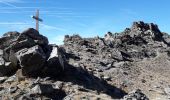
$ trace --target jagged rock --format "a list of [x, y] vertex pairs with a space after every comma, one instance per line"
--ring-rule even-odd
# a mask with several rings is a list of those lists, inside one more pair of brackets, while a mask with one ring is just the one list
[[6, 33], [3, 35], [4, 36], [0, 38], [0, 49], [4, 49], [8, 47], [10, 45], [15, 41], [16, 41], [17, 37], [21, 34], [17, 32], [9, 32], [7, 33]]
[[[33, 39], [26, 37], [25, 36], [25, 40], [18, 40], [14, 43], [12, 45], [10, 49], [11, 49], [15, 52], [19, 51], [20, 50], [25, 48], [29, 48], [36, 45], [35, 41]], [[20, 36], [22, 36], [21, 34]], [[20, 37], [19, 36], [19, 38], [20, 38]], [[10, 51], [10, 50], [9, 49], [9, 51]]]
[[4, 82], [7, 83], [11, 83], [15, 81], [16, 79], [16, 75], [15, 75], [8, 77], [8, 79]]
[[19, 35], [16, 42], [14, 43], [13, 43], [12, 47], [11, 47], [14, 52], [15, 52], [24, 48], [29, 48], [33, 46], [37, 45], [41, 46], [44, 50], [45, 52], [46, 50], [46, 48], [45, 48], [48, 44], [48, 39], [44, 36], [41, 35], [41, 33], [40, 35], [38, 31], [32, 28], [30, 28], [26, 30]]
[[31, 89], [31, 93], [34, 94], [48, 94], [53, 93], [55, 89], [54, 89], [52, 85], [48, 84], [37, 84], [36, 86]]
[[105, 42], [108, 46], [113, 47], [114, 45], [113, 41], [115, 40], [113, 34], [110, 32], [108, 32], [105, 36], [104, 38]]
[[123, 51], [119, 51], [118, 49], [112, 49], [111, 53], [111, 57], [114, 59], [118, 61], [122, 61], [131, 60], [129, 59], [131, 56], [129, 54]]
[[17, 41], [21, 41], [26, 39], [29, 38], [33, 39], [36, 44], [41, 45], [48, 45], [48, 39], [44, 36], [41, 35], [41, 33], [40, 35], [38, 31], [32, 28], [30, 28], [28, 29], [21, 33], [22, 34], [18, 37]]
[[145, 94], [144, 95], [140, 89], [136, 89], [138, 90], [135, 90], [129, 93], [128, 95], [124, 96], [123, 100], [149, 100], [147, 96]]
[[51, 53], [48, 59], [47, 60], [47, 64], [43, 72], [48, 75], [57, 76], [55, 75], [61, 74], [64, 70], [66, 62], [65, 60], [63, 51], [58, 46], [54, 45], [50, 47], [52, 47]]
[[23, 49], [17, 52], [16, 55], [19, 61], [21, 68], [25, 73], [26, 74], [30, 74], [32, 73], [33, 75], [33, 72], [38, 72], [43, 68], [46, 58], [46, 57], [41, 47], [37, 45], [35, 46], [27, 49]]
[[17, 69], [16, 66], [15, 66], [10, 62], [5, 62], [5, 61], [1, 56], [0, 59], [0, 77], [10, 75], [12, 73]]
[[113, 40], [113, 34], [110, 32], [108, 32], [107, 35], [106, 33], [104, 38], [107, 42], [107, 40]]
[[78, 43], [81, 42], [79, 41], [83, 39], [79, 36], [80, 35], [75, 34], [72, 36], [66, 35], [64, 39], [64, 43], [66, 44], [69, 43], [67, 44], [74, 42], [74, 43]]
[[122, 61], [123, 59], [123, 57], [120, 51], [116, 49], [112, 50], [112, 56], [111, 54], [112, 58], [113, 58], [117, 60]]
[[137, 36], [146, 36], [157, 41], [163, 41], [162, 35], [163, 37], [163, 35], [156, 24], [151, 23], [147, 24], [149, 23], [145, 23], [142, 21], [138, 21], [140, 22], [134, 22], [132, 26], [130, 34], [132, 37]]

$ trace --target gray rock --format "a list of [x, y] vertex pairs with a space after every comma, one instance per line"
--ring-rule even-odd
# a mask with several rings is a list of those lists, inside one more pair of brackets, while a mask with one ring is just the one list
[[12, 93], [16, 92], [18, 88], [17, 86], [13, 86], [9, 88], [9, 92]]
[[62, 88], [64, 84], [63, 82], [59, 81], [58, 81], [54, 83], [53, 86], [55, 89], [62, 89]]
[[13, 52], [16, 52], [20, 50], [25, 48], [29, 48], [36, 45], [36, 44], [33, 39], [29, 38], [30, 37], [25, 37], [25, 40], [19, 40], [19, 39], [14, 43], [12, 44], [10, 50], [11, 48]]
[[28, 29], [23, 32], [22, 32], [17, 41], [21, 41], [26, 39], [29, 38], [33, 39], [38, 45], [47, 45], [48, 43], [48, 39], [44, 36], [40, 35], [38, 31], [32, 28], [30, 28]]
[[[3, 95], [6, 91], [4, 87], [0, 87], [0, 95]], [[0, 100], [2, 100], [1, 98]]]
[[122, 61], [123, 59], [123, 57], [120, 51], [116, 49], [113, 49], [112, 52], [111, 56], [113, 56], [111, 57], [117, 60]]
[[3, 83], [7, 78], [8, 77], [0, 77], [0, 83]]
[[138, 90], [135, 90], [129, 93], [128, 95], [124, 96], [123, 100], [149, 100], [147, 96], [145, 94], [144, 95], [140, 89], [136, 89]]
[[54, 89], [52, 85], [48, 84], [37, 84], [36, 86], [31, 89], [31, 93], [34, 94], [48, 94], [53, 93], [55, 89]]
[[16, 73], [17, 81], [18, 82], [25, 80], [26, 77], [22, 69], [18, 69]]
[[46, 59], [46, 57], [41, 47], [37, 45], [28, 49], [23, 49], [17, 52], [16, 54], [20, 64], [21, 68], [25, 74], [30, 74], [34, 72], [40, 71], [43, 67], [44, 63]]
[[16, 41], [16, 39], [19, 35], [21, 33], [15, 32], [7, 32], [9, 33], [5, 33], [3, 36], [3, 37], [0, 38], [0, 49], [4, 49], [8, 47], [15, 41]]
[[4, 82], [7, 83], [11, 83], [15, 81], [16, 79], [16, 75], [15, 75], [8, 77], [8, 79]]
[[59, 74], [63, 72], [66, 64], [65, 58], [64, 51], [62, 51], [62, 49], [57, 46], [52, 46], [52, 50], [49, 57], [47, 61], [47, 68], [45, 68], [44, 72], [49, 75], [50, 75], [54, 76]]
[[170, 96], [170, 87], [166, 88], [164, 88], [165, 93]]
[[0, 76], [10, 75], [8, 74], [12, 73], [17, 70], [17, 63], [14, 64], [14, 63], [7, 61], [3, 58], [5, 58], [4, 55], [4, 51], [2, 50], [0, 50]]
[[5, 62], [5, 61], [1, 56], [0, 59], [0, 77], [10, 75], [12, 73], [17, 69], [16, 66], [15, 66], [10, 62]]
[[3, 50], [0, 49], [0, 56], [3, 56]]

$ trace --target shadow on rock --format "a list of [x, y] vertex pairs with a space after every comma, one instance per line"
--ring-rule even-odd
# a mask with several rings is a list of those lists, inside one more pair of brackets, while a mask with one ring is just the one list
[[42, 95], [53, 100], [63, 100], [63, 99], [66, 95], [66, 93], [62, 90], [56, 90], [58, 89], [54, 90], [51, 94], [46, 94]]
[[60, 81], [68, 82], [72, 82], [74, 84], [82, 86], [86, 89], [92, 90], [93, 91], [97, 91], [98, 94], [103, 93], [104, 93], [112, 97], [112, 98], [119, 99], [123, 97], [123, 96], [127, 94], [126, 92], [107, 83], [105, 80], [101, 79], [100, 79], [82, 68], [81, 67], [77, 68], [71, 65], [68, 65], [65, 71], [64, 77], [63, 75], [62, 78], [59, 78]]

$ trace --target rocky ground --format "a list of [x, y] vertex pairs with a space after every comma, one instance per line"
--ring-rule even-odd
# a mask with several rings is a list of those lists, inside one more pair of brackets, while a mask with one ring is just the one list
[[146, 23], [139, 21], [141, 22], [134, 22], [131, 28], [126, 28], [122, 33], [113, 33], [109, 32], [102, 38], [97, 36], [92, 38], [83, 38], [78, 35], [71, 35], [73, 36], [66, 35], [64, 41], [64, 45], [58, 46], [49, 44], [48, 39], [40, 34], [35, 30], [31, 28], [21, 33], [15, 32], [9, 32], [4, 34], [0, 39], [0, 99], [5, 100], [169, 100], [170, 98], [170, 51], [170, 36], [166, 33], [160, 31], [157, 25], [150, 23]]

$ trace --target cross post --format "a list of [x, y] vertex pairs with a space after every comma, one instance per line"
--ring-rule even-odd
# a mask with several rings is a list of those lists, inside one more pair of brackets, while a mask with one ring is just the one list
[[39, 22], [42, 22], [43, 20], [39, 18], [39, 10], [37, 10], [36, 15], [37, 16], [32, 16], [32, 18], [36, 20], [36, 30], [39, 31]]

